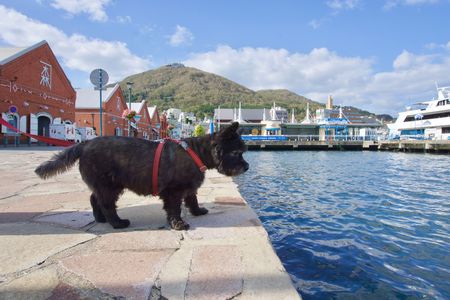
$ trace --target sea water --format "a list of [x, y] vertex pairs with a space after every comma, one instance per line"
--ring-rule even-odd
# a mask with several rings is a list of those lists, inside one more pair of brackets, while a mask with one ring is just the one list
[[269, 234], [274, 247], [297, 289], [304, 299], [450, 299], [450, 156], [383, 152], [307, 152], [294, 151], [284, 152], [275, 151], [271, 152], [249, 152], [244, 155], [250, 166], [249, 171], [235, 179], [243, 196], [257, 213]]

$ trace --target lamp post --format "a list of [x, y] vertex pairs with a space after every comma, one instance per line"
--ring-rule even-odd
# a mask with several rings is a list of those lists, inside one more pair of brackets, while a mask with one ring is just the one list
[[[126, 83], [128, 88], [129, 94], [129, 103], [128, 108], [131, 113], [131, 92], [132, 86], [134, 83], [130, 81]], [[128, 135], [130, 138], [131, 134], [131, 120], [128, 120]]]

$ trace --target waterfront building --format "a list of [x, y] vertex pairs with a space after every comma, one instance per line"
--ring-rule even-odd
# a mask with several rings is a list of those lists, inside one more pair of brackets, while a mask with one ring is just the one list
[[262, 109], [225, 109], [219, 108], [214, 111], [214, 121], [220, 128], [220, 124], [228, 124], [234, 121], [238, 121], [242, 129], [244, 135], [285, 135], [296, 136], [301, 139], [310, 139], [323, 141], [335, 138], [366, 140], [375, 138], [382, 125], [378, 120], [371, 116], [365, 116], [352, 107], [345, 107], [335, 108], [333, 105], [333, 100], [330, 94], [327, 101], [326, 107], [316, 110], [315, 117], [311, 116], [308, 102], [305, 118], [298, 124], [293, 115], [288, 123], [288, 112], [286, 109], [279, 107], [274, 103], [270, 110]]
[[273, 103], [273, 105], [269, 112], [273, 120], [277, 120], [281, 122], [279, 123], [284, 123], [288, 122], [288, 113], [287, 109], [277, 106], [276, 107], [276, 103]]
[[147, 105], [147, 100], [143, 100], [139, 103], [131, 103], [131, 110], [137, 111], [136, 112], [139, 117], [137, 118], [135, 123], [137, 131], [137, 137], [143, 138], [149, 140], [152, 136], [153, 138], [152, 122]]
[[[124, 98], [123, 92], [118, 83], [108, 86], [102, 93], [102, 136], [128, 136], [128, 120], [122, 117], [123, 111], [128, 108], [127, 104]], [[93, 88], [77, 89], [76, 92], [75, 117], [78, 127], [94, 127], [97, 135], [100, 136], [100, 122], [99, 91]]]
[[173, 120], [178, 120], [181, 113], [182, 113], [181, 109], [174, 108], [170, 108], [166, 110], [166, 115], [168, 120], [170, 120], [175, 119]]
[[169, 136], [169, 121], [165, 112], [164, 111], [160, 117], [160, 131], [159, 129], [160, 137], [161, 139], [168, 138]]
[[161, 127], [161, 122], [158, 109], [157, 106], [149, 106], [148, 109], [149, 116], [152, 129], [152, 134], [150, 137], [151, 141], [152, 140], [160, 139], [161, 135], [161, 131], [160, 133]]
[[[240, 118], [246, 122], [242, 123], [240, 127], [243, 131], [243, 134], [262, 135], [262, 128], [264, 125], [261, 121], [270, 119], [269, 112], [264, 109], [240, 109]], [[224, 108], [219, 108], [214, 110], [214, 122], [219, 129], [222, 125], [222, 124], [226, 125], [238, 119], [238, 112], [236, 109]]]
[[328, 98], [326, 108], [321, 108], [316, 110], [316, 114], [313, 122], [319, 126], [319, 140], [324, 141], [332, 138], [345, 139], [362, 139], [367, 140], [374, 139], [378, 131], [382, 126], [381, 122], [370, 116], [363, 115], [355, 109], [351, 107], [344, 107], [335, 108], [333, 105], [333, 99], [331, 95]]
[[[75, 107], [76, 93], [65, 73], [47, 42], [42, 41], [31, 46], [23, 48], [0, 48], [0, 110], [2, 114], [2, 118], [21, 131], [32, 134], [44, 136], [49, 136], [49, 129], [51, 124], [72, 124], [75, 120]], [[26, 137], [18, 137], [16, 133], [2, 125], [0, 138], [4, 143], [11, 142], [16, 138], [22, 142], [29, 141]], [[33, 138], [30, 142], [36, 142]]]

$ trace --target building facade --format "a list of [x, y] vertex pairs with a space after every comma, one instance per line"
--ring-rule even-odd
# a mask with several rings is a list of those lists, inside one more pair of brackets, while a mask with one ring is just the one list
[[139, 103], [131, 103], [131, 110], [134, 110], [140, 117], [135, 123], [137, 130], [137, 135], [134, 136], [138, 137], [143, 138], [148, 140], [153, 138], [152, 122], [147, 105], [147, 100], [143, 100]]
[[78, 127], [92, 127], [95, 129], [97, 136], [128, 136], [128, 120], [121, 116], [128, 107], [124, 99], [124, 95], [118, 83], [113, 86], [108, 88], [102, 92], [102, 131], [100, 134], [100, 104], [99, 91], [93, 88], [76, 90], [76, 104], [75, 119]]
[[[26, 48], [0, 48], [0, 110], [2, 114], [2, 118], [15, 127], [24, 132], [48, 137], [50, 125], [63, 123], [72, 124], [75, 120], [75, 109], [76, 93], [46, 40], [36, 44]], [[5, 143], [17, 134], [2, 125], [0, 137]], [[29, 140], [25, 137], [20, 137], [21, 143]], [[33, 138], [30, 142], [37, 142]]]

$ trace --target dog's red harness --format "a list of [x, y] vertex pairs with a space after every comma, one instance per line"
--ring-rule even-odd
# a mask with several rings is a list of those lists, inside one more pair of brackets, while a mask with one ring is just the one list
[[207, 168], [202, 161], [198, 156], [188, 145], [185, 141], [181, 141], [168, 138], [160, 142], [157, 148], [155, 156], [153, 165], [152, 180], [152, 195], [158, 195], [158, 177], [159, 165], [161, 156], [165, 141], [171, 141], [178, 144], [182, 146], [185, 151], [189, 154], [201, 172], [206, 172]]

